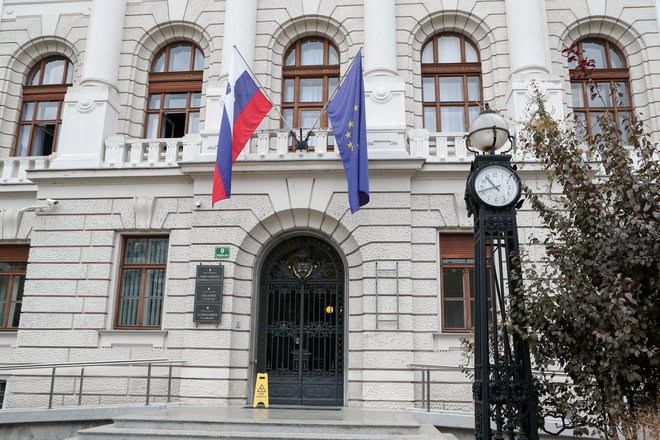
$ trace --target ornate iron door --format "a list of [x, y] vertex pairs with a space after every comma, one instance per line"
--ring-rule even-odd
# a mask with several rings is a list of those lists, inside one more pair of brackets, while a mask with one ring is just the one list
[[342, 262], [335, 250], [324, 241], [311, 237], [296, 237], [283, 242], [273, 250], [266, 260], [261, 274], [257, 368], [269, 374], [270, 404], [343, 406], [343, 341], [344, 275]]

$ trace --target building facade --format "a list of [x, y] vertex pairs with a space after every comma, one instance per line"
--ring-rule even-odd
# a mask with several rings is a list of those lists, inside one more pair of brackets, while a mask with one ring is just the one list
[[[464, 140], [466, 128], [486, 102], [508, 116], [512, 127], [525, 116], [532, 80], [545, 94], [556, 118], [575, 116], [589, 137], [594, 119], [604, 111], [614, 111], [624, 132], [630, 111], [638, 111], [655, 139], [660, 131], [660, 51], [658, 6], [654, 0], [338, 0], [53, 0], [38, 2], [6, 0], [0, 3], [0, 311], [0, 351], [3, 364], [81, 362], [99, 360], [168, 358], [187, 362], [175, 369], [173, 398], [186, 402], [241, 405], [251, 401], [256, 372], [269, 371], [274, 403], [392, 408], [407, 408], [421, 405], [421, 375], [411, 364], [460, 366], [464, 353], [460, 340], [471, 332], [472, 224], [462, 200], [471, 157]], [[319, 119], [306, 152], [297, 151], [277, 111], [271, 111], [234, 165], [232, 197], [211, 207], [211, 189], [224, 90], [234, 46], [288, 124], [305, 132]], [[371, 201], [358, 212], [350, 214], [343, 168], [323, 106], [360, 48], [364, 55]], [[4, 407], [43, 407], [48, 404], [49, 371], [7, 371]], [[199, 265], [223, 267], [220, 323], [194, 322], [196, 276]], [[457, 368], [434, 373], [433, 404], [437, 409], [472, 411], [471, 383]], [[88, 382], [87, 403], [121, 403], [144, 387], [145, 383], [108, 372]], [[596, 62], [595, 79], [605, 91], [599, 99], [589, 96], [585, 82], [570, 76], [571, 68], [561, 50], [575, 45]], [[57, 381], [54, 406], [75, 404], [76, 371]], [[524, 180], [531, 185], [546, 178], [532, 158], [514, 150]], [[519, 211], [521, 242], [525, 242], [541, 223], [525, 206]], [[164, 400], [164, 390], [156, 383], [156, 400]]]

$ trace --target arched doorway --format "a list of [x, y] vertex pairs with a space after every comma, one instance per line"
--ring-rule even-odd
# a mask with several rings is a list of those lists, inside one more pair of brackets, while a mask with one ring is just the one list
[[257, 354], [257, 370], [269, 373], [270, 404], [343, 406], [344, 383], [344, 269], [342, 261], [336, 250], [323, 240], [308, 236], [298, 236], [283, 241], [268, 254], [261, 270], [259, 298]]

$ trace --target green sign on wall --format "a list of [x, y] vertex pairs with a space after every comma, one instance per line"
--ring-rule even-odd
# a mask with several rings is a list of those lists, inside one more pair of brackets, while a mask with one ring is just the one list
[[230, 247], [228, 246], [224, 246], [220, 247], [216, 247], [215, 250], [215, 259], [229, 259], [230, 257]]

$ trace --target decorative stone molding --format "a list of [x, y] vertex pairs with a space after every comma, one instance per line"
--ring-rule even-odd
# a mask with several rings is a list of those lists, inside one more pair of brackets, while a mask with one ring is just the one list
[[9, 209], [0, 211], [0, 223], [2, 231], [2, 239], [9, 240], [16, 239], [21, 223], [23, 212], [18, 210], [12, 209]]
[[[432, 13], [423, 19], [411, 30], [408, 42], [408, 56], [409, 64], [408, 69], [403, 70], [406, 82], [413, 85], [413, 94], [406, 93], [406, 112], [413, 117], [413, 127], [423, 127], [421, 107], [416, 104], [422, 102], [421, 55], [422, 46], [432, 36], [442, 32], [456, 32], [467, 36], [477, 45], [481, 60], [488, 60], [488, 65], [484, 65], [482, 74], [484, 97], [484, 101], [492, 102], [493, 98], [505, 95], [505, 90], [498, 90], [491, 85], [502, 83], [506, 84], [506, 78], [497, 77], [500, 71], [500, 64], [507, 65], [507, 54], [498, 50], [498, 32], [503, 34], [503, 30], [495, 31], [489, 27], [483, 17], [478, 16], [475, 11], [455, 10], [448, 10]], [[497, 108], [504, 108], [504, 101], [496, 101], [493, 106]]]
[[[126, 106], [140, 112], [146, 111], [148, 87], [148, 73], [150, 69], [150, 64], [157, 52], [164, 46], [175, 41], [187, 41], [196, 44], [202, 51], [204, 55], [203, 82], [207, 83], [210, 77], [219, 75], [219, 61], [216, 61], [217, 55], [213, 55], [217, 49], [213, 44], [213, 40], [206, 30], [195, 23], [183, 21], [160, 23], [146, 30], [141, 39], [129, 47], [125, 44], [122, 50], [122, 55], [130, 57], [130, 69], [126, 69], [126, 74], [120, 75], [119, 81], [125, 81], [128, 86], [120, 91]], [[131, 118], [132, 113], [120, 114], [117, 131], [133, 137], [141, 137], [143, 133], [143, 120], [136, 121]], [[206, 107], [207, 98], [203, 97], [202, 108]], [[200, 120], [200, 126], [204, 127], [205, 116], [204, 120]]]
[[155, 204], [155, 198], [152, 196], [134, 196], [134, 204], [135, 222], [136, 228], [141, 229], [149, 229], [151, 226], [151, 222], [153, 215]]

